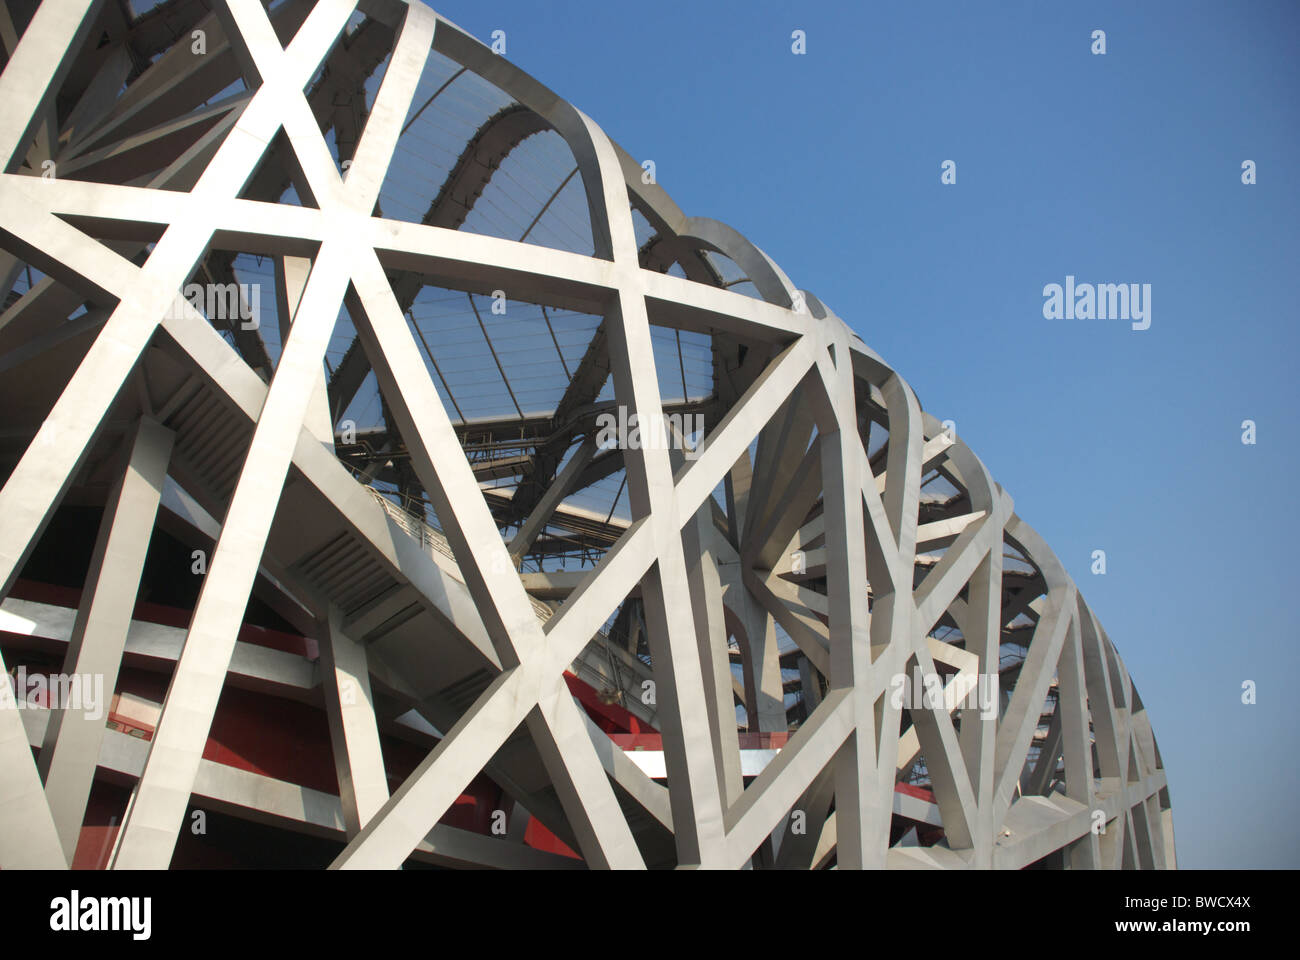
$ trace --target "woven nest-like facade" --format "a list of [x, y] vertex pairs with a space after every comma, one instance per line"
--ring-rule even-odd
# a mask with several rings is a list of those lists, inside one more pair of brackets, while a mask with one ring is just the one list
[[1151, 724], [1115, 648], [1060, 563], [950, 426], [923, 412], [908, 383], [823, 304], [729, 226], [684, 215], [644, 168], [575, 108], [425, 6], [388, 0], [166, 1], [134, 16], [125, 4], [53, 0], [7, 4], [0, 97], [0, 268], [7, 296], [0, 317], [0, 652], [12, 681], [0, 693], [0, 867], [262, 864], [658, 867], [1174, 867], [1170, 796]]

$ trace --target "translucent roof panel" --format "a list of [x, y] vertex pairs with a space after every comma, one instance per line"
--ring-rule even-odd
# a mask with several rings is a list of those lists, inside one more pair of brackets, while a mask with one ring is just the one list
[[548, 130], [533, 135], [524, 140], [503, 160], [465, 220], [464, 230], [512, 240], [522, 240], [590, 256], [593, 249], [585, 190], [569, 147], [559, 134]]
[[549, 414], [556, 408], [600, 321], [598, 317], [514, 301], [427, 287], [416, 298], [408, 315], [428, 369], [453, 420], [473, 421]]

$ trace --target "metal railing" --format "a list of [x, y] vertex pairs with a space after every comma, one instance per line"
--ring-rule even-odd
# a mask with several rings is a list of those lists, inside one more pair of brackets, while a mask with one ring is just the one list
[[422, 518], [418, 517], [400, 505], [394, 502], [383, 492], [368, 484], [363, 484], [365, 488], [384, 508], [387, 513], [405, 532], [424, 546], [432, 548], [452, 560], [456, 560], [446, 536]]

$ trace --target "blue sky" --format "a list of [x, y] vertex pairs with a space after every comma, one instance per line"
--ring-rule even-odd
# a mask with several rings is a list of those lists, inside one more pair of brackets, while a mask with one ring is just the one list
[[[634, 156], [656, 162], [657, 178], [687, 213], [723, 220], [744, 233], [848, 322], [908, 379], [928, 411], [949, 419], [1017, 502], [1017, 511], [1052, 545], [1115, 641], [1150, 711], [1169, 775], [1181, 867], [1299, 867], [1297, 726], [1290, 687], [1297, 674], [1297, 633], [1289, 605], [1297, 588], [1297, 509], [1288, 485], [1298, 469], [1295, 438], [1300, 190], [1300, 7], [1293, 3], [871, 3], [660, 2], [444, 2], [438, 11], [482, 39], [504, 28], [508, 57], [585, 111]], [[1151, 328], [1134, 332], [1124, 320], [1044, 320], [1042, 288], [1070, 274], [1080, 282], [1152, 284]], [[1107, 575], [1089, 573], [1094, 549], [1107, 551]], [[807, 55], [790, 53], [793, 29], [807, 31]], [[1256, 161], [1257, 184], [1241, 184], [1241, 161]], [[1257, 444], [1241, 443], [1243, 419], [1257, 421]], [[1089, 52], [1094, 29], [1106, 31], [1106, 55]], [[1241, 704], [1242, 681], [1257, 683], [1257, 704]], [[944, 160], [956, 162], [957, 184], [939, 182]]]

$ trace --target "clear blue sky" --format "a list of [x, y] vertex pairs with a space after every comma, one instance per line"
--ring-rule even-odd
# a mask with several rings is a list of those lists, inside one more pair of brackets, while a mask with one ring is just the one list
[[[653, 3], [444, 2], [438, 10], [481, 39], [506, 29], [509, 57], [586, 112], [635, 157], [656, 161], [658, 180], [688, 214], [714, 217], [738, 228], [846, 320], [908, 379], [929, 412], [951, 420], [1062, 560], [1114, 639], [1150, 711], [1169, 773], [1181, 867], [1300, 867], [1296, 720], [1297, 632], [1290, 605], [1297, 591], [1296, 433], [1297, 282], [1300, 278], [1300, 5], [1293, 3], [861, 3], [663, 2]], [[1042, 287], [1069, 274], [1081, 281], [1152, 284], [1152, 328], [1137, 333], [1123, 320], [1044, 320]], [[1092, 550], [1106, 550], [1108, 574], [1090, 574]], [[1092, 30], [1106, 31], [1107, 55], [1090, 54]], [[1241, 161], [1256, 161], [1258, 184], [1241, 184]], [[790, 53], [795, 28], [807, 31], [807, 55]], [[1242, 445], [1240, 424], [1257, 422], [1258, 444]], [[1241, 704], [1242, 680], [1257, 682], [1257, 704]], [[957, 163], [957, 185], [940, 185], [944, 160]]]

